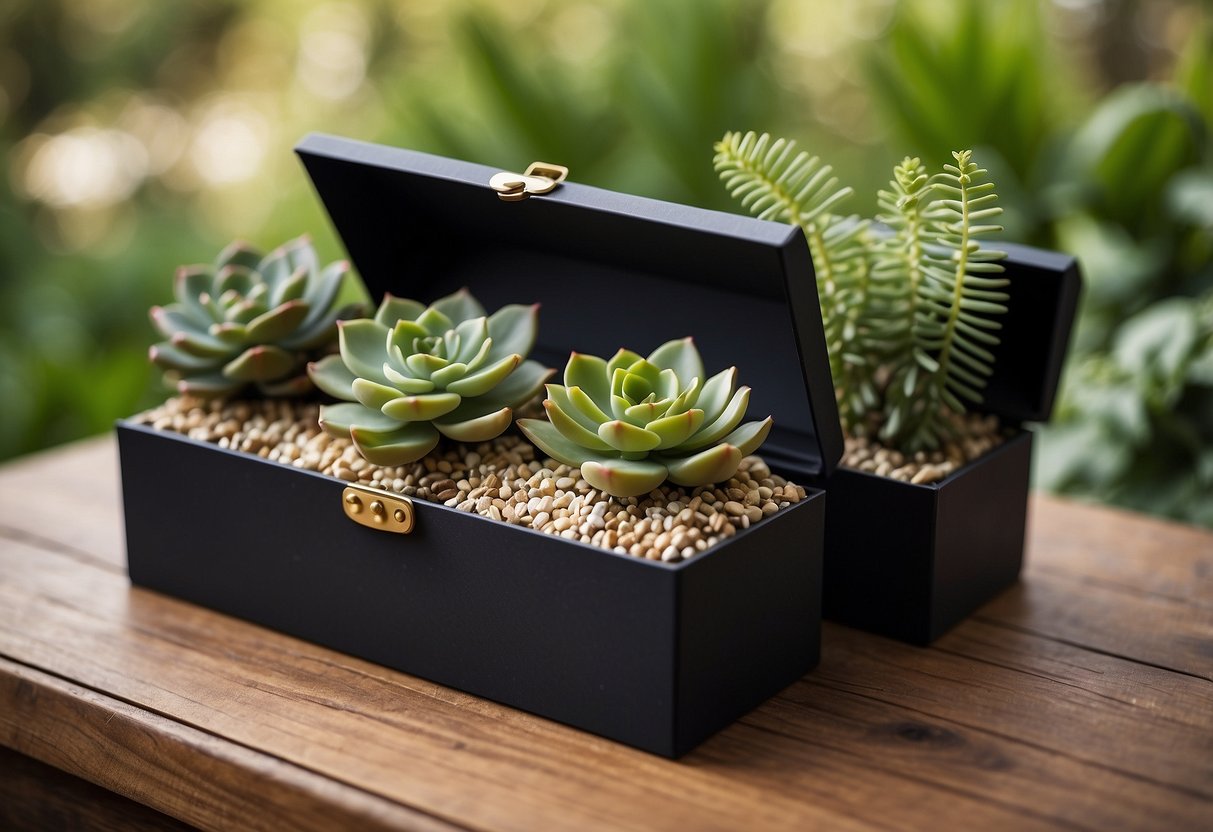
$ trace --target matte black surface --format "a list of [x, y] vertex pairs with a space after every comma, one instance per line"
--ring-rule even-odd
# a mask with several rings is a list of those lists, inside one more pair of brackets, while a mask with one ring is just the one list
[[[682, 754], [812, 668], [818, 657], [823, 496], [820, 491], [702, 555], [674, 566], [635, 558], [416, 500], [416, 531], [406, 537], [367, 529], [345, 517], [340, 502], [345, 482], [147, 427], [120, 422], [118, 429], [131, 582], [667, 756]], [[189, 471], [188, 489], [163, 487], [164, 470]]]
[[997, 317], [1003, 328], [998, 332], [1000, 344], [992, 349], [995, 355], [994, 372], [984, 393], [981, 411], [999, 415], [1005, 423], [1042, 422], [1050, 418], [1073, 326], [1081, 284], [1077, 262], [1073, 256], [1000, 242], [995, 245], [1009, 254], [1004, 264], [1010, 283], [1006, 290], [1010, 295], [1007, 314]]
[[[799, 540], [789, 535], [787, 527], [763, 522], [747, 531], [748, 555], [707, 558], [682, 573], [678, 609], [680, 633], [677, 684], [678, 753], [689, 751], [701, 737], [719, 727], [720, 711], [743, 713], [763, 702], [766, 696], [755, 698], [756, 691], [779, 691], [817, 665], [820, 657], [822, 544], [819, 530], [824, 526], [826, 498], [819, 493], [810, 506], [796, 511], [814, 515], [802, 524], [808, 535]], [[769, 577], [782, 576], [783, 583], [755, 579], [755, 570]]]
[[1025, 431], [937, 484], [916, 485], [841, 467], [828, 479], [823, 604], [825, 618], [916, 644], [928, 644], [1017, 580], [1022, 564], [1025, 533], [1032, 434]]
[[623, 346], [645, 353], [669, 338], [693, 335], [710, 373], [735, 363], [742, 383], [752, 386], [751, 415], [774, 415], [774, 428], [763, 452], [797, 477], [830, 472], [841, 457], [843, 445], [829, 370], [811, 261], [802, 233], [794, 227], [566, 183], [549, 194], [515, 203], [501, 202], [486, 184], [497, 169], [410, 151], [314, 134], [296, 148], [360, 274], [376, 298], [387, 292], [428, 301], [466, 284], [490, 310], [508, 302], [542, 302], [538, 345], [533, 357], [562, 368], [570, 349], [608, 356]]

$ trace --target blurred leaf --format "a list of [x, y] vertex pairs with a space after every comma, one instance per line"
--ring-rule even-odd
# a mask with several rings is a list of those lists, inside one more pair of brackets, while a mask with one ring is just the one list
[[1179, 59], [1175, 74], [1175, 84], [1202, 114], [1206, 124], [1213, 124], [1213, 18], [1207, 6], [1199, 11], [1199, 23], [1192, 31]]
[[[617, 52], [613, 72], [631, 126], [676, 180], [683, 200], [702, 205], [728, 206], [715, 180], [703, 177], [704, 167], [711, 168], [710, 146], [720, 135], [743, 124], [768, 124], [778, 113], [779, 100], [778, 87], [754, 70], [770, 44], [764, 28], [767, 3], [762, 0], [665, 0], [661, 2], [634, 2], [626, 7], [620, 24], [629, 34], [631, 48]], [[694, 148], [708, 148], [698, 154]]]
[[1134, 297], [1144, 302], [1149, 298], [1142, 293], [1150, 287], [1160, 269], [1166, 264], [1168, 254], [1166, 246], [1145, 244], [1133, 238], [1118, 225], [1101, 221], [1086, 214], [1073, 214], [1057, 222], [1055, 230], [1062, 249], [1079, 257], [1090, 282], [1087, 290], [1095, 302], [1132, 305]]
[[1170, 215], [1178, 221], [1213, 232], [1213, 168], [1187, 170], [1179, 174], [1168, 182], [1166, 195]]
[[993, 4], [979, 0], [966, 0], [944, 6], [937, 3], [905, 2], [898, 4], [896, 17], [882, 44], [869, 55], [868, 70], [873, 96], [908, 153], [932, 159], [943, 148], [986, 146], [997, 152], [1021, 181], [1027, 179], [1047, 141], [1058, 81], [1048, 74], [1049, 60], [1040, 53], [1047, 40], [1035, 3]]
[[1167, 379], [1180, 379], [1197, 337], [1195, 310], [1191, 301], [1179, 297], [1156, 304], [1130, 320], [1120, 329], [1114, 347], [1114, 355], [1119, 364], [1131, 373], [1146, 374]]
[[1160, 217], [1157, 209], [1171, 177], [1197, 161], [1206, 135], [1199, 114], [1179, 95], [1158, 85], [1143, 84], [1122, 87], [1107, 97], [1072, 137], [1066, 155], [1065, 176], [1086, 184], [1088, 199], [1095, 211], [1115, 219], [1129, 228], [1140, 228], [1158, 224]]

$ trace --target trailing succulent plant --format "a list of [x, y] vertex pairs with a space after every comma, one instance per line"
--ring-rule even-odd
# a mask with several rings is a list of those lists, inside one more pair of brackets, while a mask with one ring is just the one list
[[557, 461], [580, 467], [583, 478], [594, 487], [618, 497], [640, 496], [654, 489], [667, 479], [682, 486], [699, 486], [726, 480], [736, 472], [743, 457], [753, 452], [768, 437], [772, 418], [740, 424], [746, 413], [751, 388], [737, 386], [737, 369], [731, 367], [706, 379], [702, 359], [690, 338], [665, 342], [646, 358], [622, 348], [609, 360], [573, 352], [564, 370], [564, 385], [548, 384], [544, 406], [549, 420], [519, 419], [517, 425], [534, 444]]
[[525, 358], [535, 342], [538, 306], [506, 305], [490, 316], [465, 288], [426, 306], [417, 301], [386, 295], [373, 318], [341, 322], [339, 326], [339, 352], [310, 365], [307, 371], [317, 387], [344, 402], [321, 406], [321, 427], [331, 435], [350, 438], [362, 456], [374, 464], [401, 465], [420, 459], [436, 446], [441, 436], [464, 442], [484, 442], [501, 434], [513, 420], [513, 409], [535, 397], [553, 371]]
[[764, 134], [728, 132], [716, 145], [715, 167], [728, 191], [759, 218], [790, 222], [803, 229], [812, 254], [832, 373], [843, 423], [853, 435], [875, 434], [908, 452], [937, 448], [953, 428], [949, 415], [965, 412], [965, 401], [979, 404], [995, 359], [990, 349], [999, 343], [997, 315], [1005, 313], [1007, 279], [998, 276], [1004, 253], [983, 248], [977, 238], [1002, 230], [985, 222], [1001, 213], [994, 190], [967, 150], [952, 153], [954, 162], [932, 177], [918, 158], [907, 158], [896, 167], [888, 190], [879, 191], [880, 221], [886, 231], [856, 216], [837, 213], [837, 208], [853, 191], [839, 185], [830, 168], [789, 141]]
[[167, 340], [150, 347], [149, 360], [165, 369], [165, 379], [181, 393], [205, 397], [228, 396], [251, 386], [264, 396], [296, 396], [313, 389], [306, 371], [307, 363], [331, 346], [336, 337], [338, 318], [362, 315], [361, 304], [340, 306], [348, 281], [354, 280], [347, 261], [336, 262], [322, 268], [308, 238], [303, 236], [265, 254], [239, 241], [222, 250], [213, 264], [181, 268], [176, 275], [175, 302], [149, 311], [153, 324]]

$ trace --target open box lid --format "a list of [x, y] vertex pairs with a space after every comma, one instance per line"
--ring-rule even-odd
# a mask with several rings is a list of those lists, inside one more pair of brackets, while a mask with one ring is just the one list
[[466, 285], [490, 312], [507, 303], [541, 303], [538, 341], [530, 357], [561, 371], [571, 349], [607, 357], [623, 346], [645, 355], [665, 340], [692, 335], [709, 374], [736, 364], [740, 383], [753, 387], [748, 418], [775, 417], [771, 435], [759, 451], [772, 465], [799, 476], [828, 476], [843, 455], [843, 440], [832, 385], [810, 255], [801, 231], [796, 227], [633, 196], [566, 182], [550, 193], [516, 202], [502, 201], [488, 184], [496, 168], [325, 135], [310, 135], [296, 149], [354, 263], [376, 302], [387, 292], [429, 302]]
[[1003, 329], [999, 330], [1000, 344], [992, 349], [995, 355], [994, 372], [985, 391], [981, 410], [997, 414], [1007, 423], [1047, 421], [1051, 414], [1076, 312], [1081, 280], [1077, 261], [1072, 256], [998, 241], [990, 247], [1005, 251], [1009, 256], [1003, 262], [1009, 279], [1007, 313], [998, 317]]

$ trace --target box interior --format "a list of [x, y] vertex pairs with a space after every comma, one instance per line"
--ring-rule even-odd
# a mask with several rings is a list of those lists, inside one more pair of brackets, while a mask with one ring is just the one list
[[296, 148], [355, 264], [376, 300], [386, 292], [428, 301], [467, 285], [490, 311], [509, 302], [541, 303], [539, 340], [532, 357], [561, 369], [572, 349], [608, 357], [623, 346], [645, 354], [667, 339], [694, 336], [709, 375], [735, 363], [741, 384], [752, 386], [750, 418], [774, 417], [774, 429], [760, 452], [772, 466], [805, 479], [830, 473], [841, 457], [843, 448], [809, 253], [798, 228], [565, 183], [550, 194], [512, 203], [501, 201], [487, 184], [495, 169], [434, 156], [325, 136], [310, 136]]

